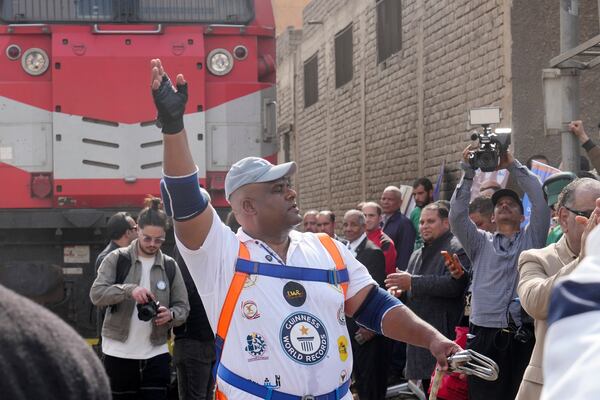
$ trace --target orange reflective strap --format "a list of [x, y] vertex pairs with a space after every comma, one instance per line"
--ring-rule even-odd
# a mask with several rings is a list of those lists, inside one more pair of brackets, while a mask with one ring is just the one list
[[[235, 272], [228, 290], [220, 315], [217, 327], [217, 335], [225, 340], [235, 308], [241, 292], [243, 290], [248, 274], [241, 272]], [[245, 244], [240, 242], [238, 257], [243, 259], [250, 260], [250, 254]]]
[[[346, 266], [339, 250], [335, 244], [333, 239], [328, 235], [324, 233], [318, 233], [317, 236], [322, 244], [328, 252], [332, 258], [335, 264], [337, 270], [346, 268]], [[346, 299], [347, 291], [348, 287], [348, 283], [341, 283], [342, 291], [343, 289], [344, 299]]]
[[215, 394], [216, 400], [227, 400], [227, 398], [225, 394], [219, 390], [217, 389], [215, 392]]

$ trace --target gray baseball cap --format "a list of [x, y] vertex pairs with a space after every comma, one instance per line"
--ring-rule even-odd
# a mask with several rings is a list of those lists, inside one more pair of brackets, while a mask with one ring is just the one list
[[273, 165], [268, 161], [262, 158], [254, 157], [247, 157], [233, 164], [225, 178], [225, 197], [229, 201], [231, 194], [236, 190], [245, 185], [253, 183], [261, 183], [274, 181], [288, 175], [296, 173], [296, 162], [289, 162], [277, 165]]

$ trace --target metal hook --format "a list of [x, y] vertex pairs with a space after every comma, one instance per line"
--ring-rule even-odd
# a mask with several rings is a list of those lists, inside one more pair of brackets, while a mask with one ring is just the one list
[[499, 369], [496, 363], [491, 359], [481, 354], [469, 349], [458, 352], [448, 358], [449, 370], [455, 372], [476, 376], [484, 380], [493, 381], [497, 379], [499, 374]]

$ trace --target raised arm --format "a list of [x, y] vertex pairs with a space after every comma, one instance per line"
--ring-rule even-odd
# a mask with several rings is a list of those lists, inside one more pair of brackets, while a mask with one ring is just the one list
[[163, 164], [164, 178], [161, 184], [161, 190], [166, 211], [175, 221], [175, 232], [180, 241], [189, 249], [195, 250], [201, 247], [209, 232], [213, 219], [213, 209], [208, 202], [208, 195], [200, 190], [197, 175], [197, 169], [190, 150], [183, 122], [183, 118], [188, 95], [187, 83], [182, 74], [177, 75], [176, 82], [176, 88], [173, 87], [159, 59], [151, 60], [152, 76], [151, 86], [154, 100], [158, 113], [158, 118], [162, 126], [164, 148], [163, 155]]
[[600, 173], [600, 147], [597, 146], [587, 134], [584, 128], [583, 123], [580, 119], [575, 121], [571, 121], [569, 125], [569, 131], [575, 135], [578, 139], [582, 147], [586, 150], [588, 157], [596, 171]]
[[451, 199], [451, 204], [449, 214], [449, 220], [452, 233], [458, 238], [468, 256], [473, 259], [476, 249], [480, 248], [485, 237], [484, 233], [479, 231], [474, 223], [469, 217], [469, 209], [470, 193], [476, 171], [466, 162], [470, 150], [470, 146], [463, 151], [463, 162], [461, 162], [461, 167], [464, 172], [461, 180], [457, 186]]
[[535, 248], [543, 248], [545, 244], [550, 223], [550, 210], [544, 197], [541, 183], [537, 176], [531, 172], [517, 160], [513, 159], [511, 163], [508, 164], [507, 168], [510, 173], [515, 179], [520, 188], [527, 194], [531, 202], [531, 213], [528, 226], [526, 228], [526, 234], [531, 235]]

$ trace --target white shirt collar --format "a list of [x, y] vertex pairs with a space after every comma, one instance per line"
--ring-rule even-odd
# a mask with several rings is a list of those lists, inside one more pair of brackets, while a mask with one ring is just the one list
[[[290, 241], [290, 245], [287, 253], [288, 257], [293, 254], [300, 242], [304, 241], [305, 235], [315, 235], [309, 232], [305, 233], [294, 230], [292, 230], [289, 234]], [[252, 237], [248, 234], [240, 227], [237, 232], [236, 235], [239, 241], [243, 243], [253, 242], [258, 244], [259, 240]]]
[[348, 247], [351, 252], [356, 256], [356, 249], [362, 242], [366, 237], [366, 232], [364, 232], [359, 238], [352, 242], [348, 243]]

